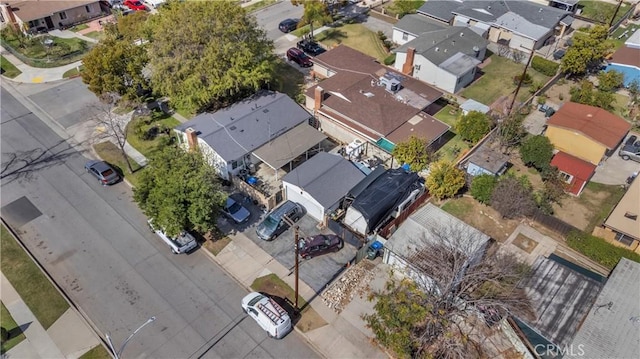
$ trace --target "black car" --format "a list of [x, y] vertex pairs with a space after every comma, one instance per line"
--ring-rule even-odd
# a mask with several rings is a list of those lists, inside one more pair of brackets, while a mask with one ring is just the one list
[[283, 32], [284, 33], [288, 33], [296, 29], [299, 21], [294, 19], [289, 18], [282, 21], [279, 25], [279, 30]]
[[640, 146], [640, 145], [636, 144], [637, 136], [633, 135], [632, 135], [628, 137], [624, 144], [626, 146], [634, 145], [636, 146]]
[[317, 56], [327, 51], [317, 43], [318, 42], [307, 40], [306, 39], [298, 42], [297, 43], [297, 48], [312, 56]]
[[563, 58], [566, 52], [566, 50], [564, 49], [559, 49], [553, 53], [553, 57], [555, 60], [559, 60]]
[[302, 258], [307, 259], [323, 254], [331, 252], [336, 252], [343, 248], [344, 244], [343, 240], [338, 235], [325, 235], [322, 234], [314, 236], [299, 240], [299, 254]]

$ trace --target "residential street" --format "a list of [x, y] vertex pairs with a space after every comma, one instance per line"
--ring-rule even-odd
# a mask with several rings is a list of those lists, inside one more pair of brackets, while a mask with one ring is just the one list
[[[318, 357], [315, 353], [295, 331], [281, 341], [268, 339], [265, 332], [242, 312], [239, 301], [247, 292], [199, 249], [190, 255], [175, 255], [147, 228], [146, 219], [131, 199], [131, 190], [125, 183], [103, 188], [82, 168], [87, 158], [77, 150], [85, 146], [72, 147], [59, 136], [60, 130], [87, 120], [77, 116], [83, 107], [78, 105], [73, 112], [62, 104], [73, 104], [79, 93], [87, 90], [75, 85], [80, 79], [40, 88], [28, 87], [31, 99], [55, 99], [56, 106], [44, 105], [66, 110], [48, 112], [54, 121], [62, 121], [55, 132], [35, 115], [31, 104], [26, 109], [7, 89], [11, 85], [2, 83], [2, 180], [1, 195], [2, 215], [22, 237], [24, 242], [72, 299], [89, 317], [100, 333], [110, 332], [115, 343], [121, 343], [137, 327], [153, 315], [158, 319], [142, 331], [128, 344], [125, 353], [127, 357], [188, 358], [197, 357]], [[73, 86], [74, 91], [63, 91]]]

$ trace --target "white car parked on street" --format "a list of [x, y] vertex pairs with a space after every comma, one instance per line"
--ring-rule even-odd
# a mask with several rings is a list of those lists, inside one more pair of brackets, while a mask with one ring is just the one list
[[148, 223], [151, 229], [170, 247], [171, 251], [175, 254], [187, 253], [196, 248], [197, 246], [197, 242], [195, 238], [189, 233], [183, 230], [179, 235], [174, 238], [170, 237], [165, 234], [164, 230], [154, 227], [152, 219], [148, 219]]

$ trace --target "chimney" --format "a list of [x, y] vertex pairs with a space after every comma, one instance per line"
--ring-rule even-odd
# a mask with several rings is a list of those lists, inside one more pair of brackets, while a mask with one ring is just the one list
[[322, 105], [322, 102], [324, 98], [324, 91], [321, 86], [317, 86], [315, 89], [315, 94], [314, 111], [318, 111]]
[[7, 24], [11, 24], [16, 30], [20, 30], [19, 25], [16, 20], [15, 17], [13, 10], [10, 4], [8, 3], [2, 3], [0, 5], [3, 17], [7, 18], [6, 19]]
[[187, 139], [188, 147], [189, 151], [193, 151], [197, 150], [198, 141], [197, 140], [197, 133], [193, 128], [189, 127], [185, 131]]
[[402, 70], [403, 73], [412, 76], [413, 70], [414, 61], [415, 53], [415, 49], [410, 47], [407, 50], [405, 62], [403, 65]]

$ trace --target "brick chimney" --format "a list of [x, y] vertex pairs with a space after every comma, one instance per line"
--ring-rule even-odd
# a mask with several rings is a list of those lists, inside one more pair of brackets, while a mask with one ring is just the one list
[[324, 90], [319, 86], [318, 85], [315, 89], [315, 94], [314, 111], [318, 111], [320, 108], [322, 104], [322, 102], [324, 98]]
[[20, 30], [16, 21], [14, 13], [10, 4], [8, 3], [4, 3], [0, 4], [0, 11], [1, 11], [6, 23], [11, 25], [18, 30]]
[[407, 50], [405, 62], [403, 65], [402, 70], [403, 73], [412, 76], [413, 70], [415, 52], [415, 48], [408, 48]]
[[197, 138], [197, 132], [192, 128], [190, 127], [186, 129], [185, 133], [187, 138], [188, 148], [189, 150], [193, 151], [197, 150], [198, 143]]

